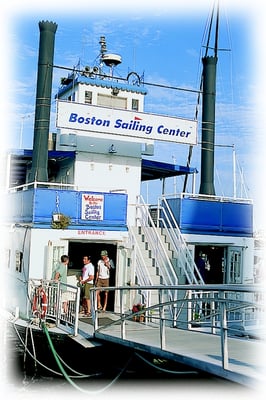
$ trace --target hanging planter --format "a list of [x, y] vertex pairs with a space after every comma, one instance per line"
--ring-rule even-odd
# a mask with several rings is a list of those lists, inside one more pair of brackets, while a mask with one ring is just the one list
[[61, 213], [54, 213], [52, 217], [52, 222], [51, 227], [54, 229], [67, 229], [69, 225], [71, 220], [70, 217], [67, 216]]

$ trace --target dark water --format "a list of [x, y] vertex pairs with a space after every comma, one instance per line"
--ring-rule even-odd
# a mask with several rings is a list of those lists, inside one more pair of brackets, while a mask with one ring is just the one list
[[[249, 390], [240, 386], [192, 369], [183, 365], [160, 359], [135, 350], [111, 344], [86, 349], [75, 343], [69, 338], [61, 339], [56, 335], [50, 336], [58, 358], [56, 362], [56, 360], [45, 335], [43, 333], [31, 336], [30, 331], [25, 336], [25, 331], [15, 331], [13, 325], [9, 324], [6, 335], [6, 354], [9, 386], [17, 397], [29, 398], [54, 394], [59, 398], [67, 399], [79, 396], [95, 396], [108, 397], [113, 396], [117, 397], [126, 395], [127, 398], [144, 398], [148, 395], [163, 397], [165, 393], [176, 395], [182, 393], [189, 398], [197, 394], [197, 399], [201, 395], [215, 393], [216, 398], [221, 388], [228, 397], [236, 391], [242, 393], [242, 398]], [[25, 350], [25, 340], [28, 351]]]

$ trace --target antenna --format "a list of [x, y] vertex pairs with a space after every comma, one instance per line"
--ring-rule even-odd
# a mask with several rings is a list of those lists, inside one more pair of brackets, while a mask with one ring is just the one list
[[105, 36], [101, 36], [100, 39], [99, 43], [101, 47], [100, 53], [101, 51], [101, 57], [103, 57], [103, 55], [107, 52], [106, 43]]
[[108, 67], [110, 67], [110, 76], [113, 77], [113, 72], [114, 68], [122, 62], [121, 56], [117, 54], [109, 53], [107, 53], [107, 49], [105, 36], [101, 36], [100, 39], [99, 43], [101, 47], [100, 54], [101, 52], [101, 62], [105, 64]]

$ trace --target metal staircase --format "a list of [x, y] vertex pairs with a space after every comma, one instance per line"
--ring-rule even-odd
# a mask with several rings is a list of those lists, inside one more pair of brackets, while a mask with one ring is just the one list
[[[135, 226], [129, 228], [129, 238], [133, 252], [134, 265], [133, 272], [134, 285], [146, 286], [161, 285], [175, 285], [187, 283], [190, 284], [200, 284], [204, 283], [192, 256], [167, 203], [165, 199], [158, 208], [156, 220], [151, 214], [150, 209], [139, 195], [136, 210], [136, 222]], [[156, 295], [151, 293], [149, 298], [145, 293], [142, 293], [146, 305], [156, 304], [160, 302]], [[168, 290], [166, 295], [172, 301], [178, 293], [176, 291], [172, 293]]]
[[157, 226], [161, 226], [162, 232], [166, 237], [166, 241], [169, 242], [170, 246], [173, 251], [174, 256], [177, 260], [177, 267], [181, 271], [177, 270], [178, 277], [180, 274], [186, 276], [186, 283], [191, 284], [204, 284], [204, 281], [199, 271], [192, 255], [187, 245], [171, 210], [169, 206], [166, 198], [162, 197], [159, 205], [158, 203], [157, 220]]

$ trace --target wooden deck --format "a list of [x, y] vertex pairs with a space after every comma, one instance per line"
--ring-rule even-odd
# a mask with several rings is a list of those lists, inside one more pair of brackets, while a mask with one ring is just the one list
[[137, 351], [146, 352], [155, 356], [171, 360], [211, 374], [245, 386], [254, 388], [264, 382], [266, 369], [264, 356], [266, 347], [264, 341], [255, 339], [241, 338], [228, 338], [228, 355], [229, 361], [227, 370], [222, 367], [221, 340], [220, 336], [197, 331], [196, 329], [188, 331], [174, 328], [166, 328], [165, 345], [162, 351], [160, 344], [160, 335], [158, 325], [135, 322], [130, 320], [126, 321], [125, 332], [124, 338], [121, 338], [121, 323], [109, 325], [108, 320], [113, 321], [117, 318], [111, 313], [99, 314], [99, 323], [100, 329], [94, 333], [92, 322], [84, 319], [80, 319], [79, 324], [79, 335], [73, 339], [79, 342], [86, 347], [93, 346], [97, 343], [97, 339], [101, 341], [106, 341], [133, 348]]

